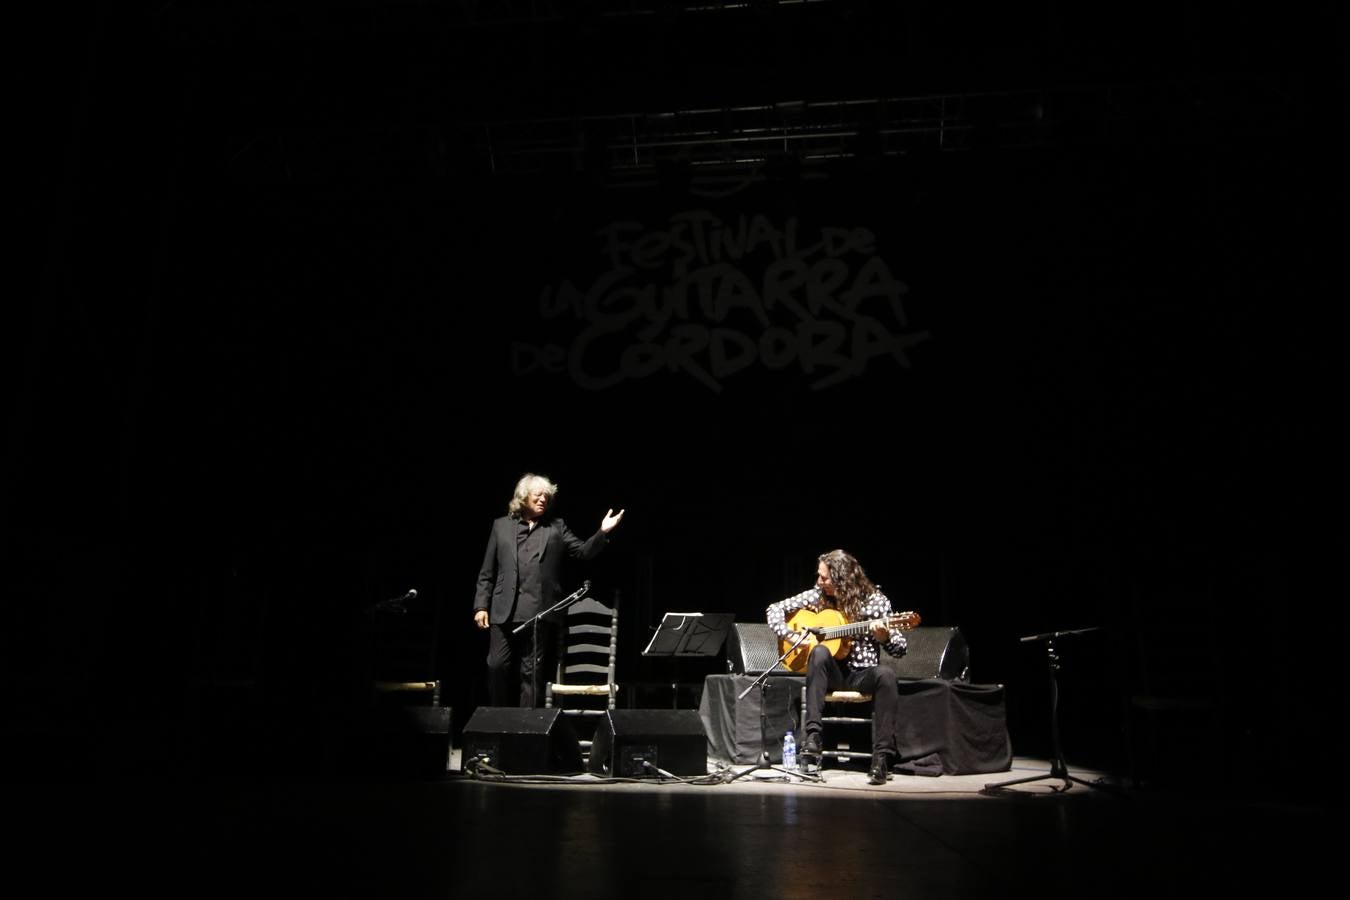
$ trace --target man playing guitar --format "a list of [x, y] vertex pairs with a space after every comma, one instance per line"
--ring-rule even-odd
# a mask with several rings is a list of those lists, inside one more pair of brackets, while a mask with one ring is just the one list
[[820, 631], [807, 633], [798, 650], [808, 648], [806, 668], [807, 680], [805, 734], [799, 755], [807, 771], [818, 771], [822, 753], [822, 718], [826, 693], [837, 690], [853, 690], [873, 695], [872, 757], [869, 769], [869, 784], [885, 784], [891, 763], [897, 752], [896, 734], [898, 699], [896, 676], [890, 669], [880, 665], [880, 649], [895, 657], [904, 654], [907, 645], [903, 630], [909, 620], [894, 616], [890, 601], [867, 577], [860, 563], [844, 550], [834, 550], [819, 556], [816, 587], [767, 606], [766, 617], [770, 628], [782, 641], [796, 643], [801, 636], [799, 617], [788, 620], [788, 615], [804, 610], [817, 614], [836, 609], [846, 623], [865, 623], [869, 626], [840, 649], [837, 642], [819, 640]]

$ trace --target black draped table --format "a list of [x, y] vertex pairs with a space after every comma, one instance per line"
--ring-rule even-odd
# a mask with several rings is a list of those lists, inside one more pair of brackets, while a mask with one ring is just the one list
[[[925, 773], [955, 775], [1006, 772], [1011, 766], [1011, 746], [1006, 725], [1005, 689], [1003, 685], [980, 685], [932, 678], [928, 679], [898, 679], [900, 709], [897, 722], [899, 758], [895, 761], [903, 772], [907, 761], [933, 771]], [[741, 701], [736, 698], [755, 681], [752, 675], [707, 675], [699, 710], [708, 740], [708, 756], [722, 763], [751, 764], [758, 762], [761, 749], [760, 687], [755, 687]], [[783, 675], [769, 677], [765, 691], [767, 745], [773, 762], [781, 761], [781, 739], [787, 728], [797, 731], [804, 676]], [[826, 746], [830, 746], [830, 731], [846, 726], [826, 726]]]

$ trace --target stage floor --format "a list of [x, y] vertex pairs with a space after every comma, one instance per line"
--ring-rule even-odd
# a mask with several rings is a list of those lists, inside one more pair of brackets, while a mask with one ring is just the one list
[[[1340, 855], [1328, 851], [1338, 814], [1329, 799], [1334, 773], [1284, 777], [1258, 772], [1238, 785], [1214, 781], [1203, 763], [1172, 789], [1114, 792], [1045, 781], [1015, 787], [996, 797], [980, 792], [988, 783], [1050, 771], [1046, 760], [1017, 758], [1012, 771], [992, 776], [898, 776], [884, 787], [868, 787], [863, 769], [825, 769], [823, 784], [753, 777], [713, 785], [650, 781], [602, 784], [587, 775], [546, 783], [492, 782], [455, 773], [418, 779], [240, 776], [174, 781], [167, 779], [56, 780], [8, 785], [6, 804], [12, 835], [5, 854], [11, 884], [41, 883], [43, 893], [130, 891], [139, 897], [235, 897], [266, 893], [319, 897], [703, 898], [892, 897], [941, 900], [963, 897], [1137, 897], [1149, 892], [1184, 895], [1297, 891], [1337, 872]], [[1100, 774], [1070, 767], [1071, 773], [1093, 782]]]
[[[995, 792], [986, 790], [988, 786], [1012, 780], [1049, 774], [1051, 767], [1049, 761], [1014, 757], [1011, 771], [993, 774], [924, 776], [895, 774], [885, 786], [868, 784], [866, 759], [843, 762], [828, 758], [817, 781], [782, 772], [781, 768], [763, 769], [741, 764], [726, 765], [709, 759], [706, 777], [623, 780], [590, 775], [528, 777], [524, 776], [482, 777], [484, 783], [637, 791], [688, 790], [699, 789], [740, 792], [763, 792], [770, 795], [794, 789], [821, 794], [865, 792], [871, 795], [918, 797], [992, 796], [1006, 794], [1031, 795], [1065, 792], [1063, 780], [1059, 778], [1008, 786]], [[1120, 794], [1130, 787], [1107, 774], [1069, 765], [1069, 774], [1088, 785], [1072, 783], [1069, 791]], [[460, 749], [451, 751], [449, 778], [472, 778], [472, 774], [461, 772]]]

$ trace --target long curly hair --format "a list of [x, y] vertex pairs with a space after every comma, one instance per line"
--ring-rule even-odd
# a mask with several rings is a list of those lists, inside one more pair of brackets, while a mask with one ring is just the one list
[[550, 506], [558, 491], [558, 486], [545, 476], [526, 472], [516, 484], [512, 498], [508, 506], [508, 515], [514, 518], [520, 518], [525, 508], [530, 494], [535, 491], [542, 491], [550, 497]]
[[863, 609], [868, 599], [877, 589], [867, 576], [862, 566], [852, 555], [841, 549], [835, 549], [819, 556], [818, 560], [825, 565], [836, 591], [836, 602], [839, 609], [850, 622], [858, 621], [864, 617]]

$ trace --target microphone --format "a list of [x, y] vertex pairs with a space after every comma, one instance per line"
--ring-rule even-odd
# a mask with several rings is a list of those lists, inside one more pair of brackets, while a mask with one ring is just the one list
[[583, 583], [583, 588], [582, 593], [586, 593], [590, 591], [591, 586], [592, 582], [588, 579], [585, 579]]
[[386, 600], [376, 606], [376, 609], [396, 612], [400, 614], [406, 613], [405, 602], [416, 598], [418, 593], [415, 588], [407, 591], [403, 596]]

